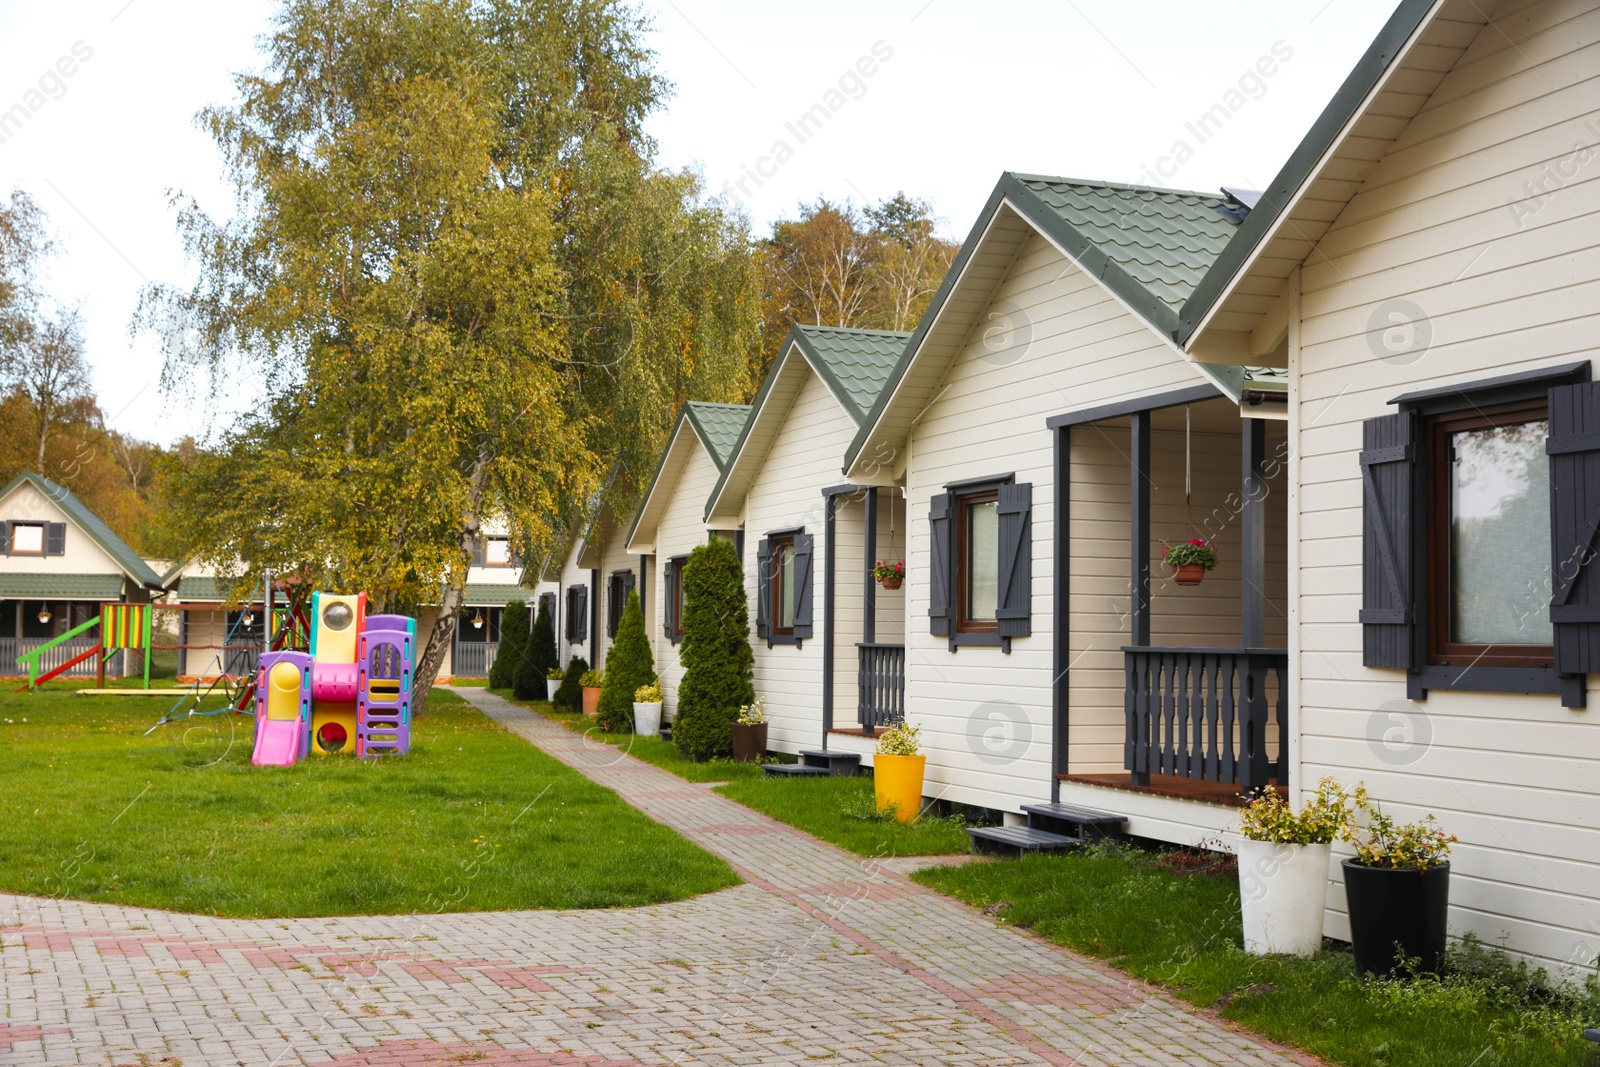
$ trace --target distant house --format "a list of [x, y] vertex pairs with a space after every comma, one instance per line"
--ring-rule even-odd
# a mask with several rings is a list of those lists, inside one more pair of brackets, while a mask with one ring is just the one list
[[[96, 616], [103, 602], [145, 603], [162, 592], [161, 576], [70, 491], [33, 472], [22, 472], [0, 491], [0, 673], [17, 674], [16, 658]], [[92, 632], [61, 647], [59, 662], [64, 662], [99, 641]], [[73, 675], [93, 676], [97, 667], [92, 660], [72, 670]]]
[[639, 556], [645, 577], [641, 585], [647, 622], [663, 691], [664, 711], [669, 718], [676, 713], [677, 688], [684, 672], [678, 655], [681, 638], [681, 573], [690, 552], [709, 537], [704, 512], [707, 500], [727, 465], [750, 412], [750, 406], [690, 401], [683, 405], [660, 461], [642, 497], [625, 540], [626, 551]]

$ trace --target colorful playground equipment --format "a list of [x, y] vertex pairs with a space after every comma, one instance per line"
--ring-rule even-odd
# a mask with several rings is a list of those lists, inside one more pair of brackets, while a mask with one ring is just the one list
[[353, 751], [358, 757], [409, 752], [411, 675], [414, 667], [415, 620], [401, 615], [366, 615], [366, 594], [343, 596], [317, 592], [312, 595], [310, 651], [276, 650], [261, 654], [254, 688], [256, 729], [252, 762], [257, 765], [291, 765], [307, 755]]
[[[149, 689], [150, 653], [152, 641], [152, 604], [103, 603], [99, 614], [18, 658], [16, 663], [27, 668], [27, 682], [18, 691], [32, 689], [65, 673], [86, 660], [98, 656], [98, 685], [103, 688], [107, 661], [119, 650], [138, 650], [142, 655], [144, 688]], [[96, 627], [100, 628], [100, 644], [51, 669], [43, 669], [44, 660], [49, 651]]]

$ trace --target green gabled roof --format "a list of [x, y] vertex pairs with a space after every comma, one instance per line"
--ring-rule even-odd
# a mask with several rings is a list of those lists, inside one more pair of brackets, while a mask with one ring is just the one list
[[690, 401], [685, 404], [685, 410], [706, 445], [715, 465], [720, 469], [725, 466], [742, 431], [750, 411], [750, 405]]
[[533, 595], [533, 590], [510, 584], [468, 583], [465, 587], [463, 606], [478, 607], [502, 607], [514, 600], [525, 600]]
[[34, 488], [58, 507], [132, 578], [146, 587], [161, 588], [161, 578], [139, 555], [119, 537], [96, 515], [68, 490], [31, 471], [23, 471], [0, 492], [0, 499], [7, 497], [24, 482], [32, 484]]
[[177, 594], [180, 602], [201, 601], [226, 601], [235, 585], [235, 579], [191, 575], [178, 577]]
[[114, 601], [122, 599], [123, 581], [118, 575], [96, 574], [4, 573], [0, 576], [0, 599], [88, 599]]
[[1002, 206], [1007, 204], [1169, 339], [1178, 328], [1180, 309], [1240, 227], [1240, 219], [1225, 197], [1192, 191], [1004, 172], [899, 356], [846, 454], [844, 469], [849, 472], [930, 330]]
[[1276, 176], [1264, 190], [1226, 251], [1215, 259], [1203, 280], [1193, 288], [1181, 309], [1180, 323], [1172, 336], [1181, 344], [1185, 344], [1231, 281], [1273, 229], [1294, 198], [1376, 86], [1434, 7], [1435, 0], [1401, 0], [1399, 5]]
[[877, 400], [910, 336], [909, 332], [876, 330], [810, 325], [796, 325], [791, 336], [805, 350], [825, 382], [846, 407], [852, 419], [859, 425]]

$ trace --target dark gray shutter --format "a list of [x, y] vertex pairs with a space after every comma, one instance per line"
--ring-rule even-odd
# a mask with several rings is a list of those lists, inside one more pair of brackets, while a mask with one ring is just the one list
[[587, 585], [576, 586], [576, 609], [574, 613], [574, 643], [584, 643], [587, 635], [589, 606], [589, 589]]
[[953, 493], [937, 494], [931, 499], [929, 517], [930, 549], [929, 560], [929, 603], [930, 633], [937, 636], [949, 636], [952, 632], [950, 603], [953, 545], [951, 514], [954, 504]]
[[0, 522], [0, 552], [6, 555], [10, 555], [10, 536], [12, 523], [8, 520]]
[[47, 523], [46, 532], [45, 555], [50, 556], [59, 556], [65, 554], [66, 530], [66, 523]]
[[636, 576], [634, 572], [629, 571], [622, 574], [621, 610], [625, 611], [628, 598], [636, 587]]
[[1414, 566], [1419, 468], [1419, 415], [1408, 411], [1367, 420], [1364, 424], [1364, 448], [1360, 455], [1363, 486], [1363, 598], [1359, 618], [1363, 628], [1363, 665], [1370, 667], [1419, 669], [1421, 664], [1418, 652], [1417, 583]]
[[758, 544], [756, 598], [756, 633], [758, 637], [768, 637], [771, 628], [772, 566], [772, 546], [770, 538], [762, 538]]
[[1600, 528], [1600, 383], [1582, 383], [1549, 389], [1549, 466], [1553, 593], [1549, 610], [1553, 629], [1554, 663], [1559, 674], [1582, 674], [1600, 670], [1600, 576], [1595, 565], [1597, 532]]
[[676, 582], [677, 560], [668, 559], [663, 570], [663, 613], [664, 619], [663, 632], [668, 641], [676, 644], [677, 634], [674, 625], [674, 617], [676, 610]]
[[999, 486], [997, 507], [999, 551], [997, 630], [1001, 637], [1018, 637], [1031, 635], [1031, 558], [1032, 546], [1031, 507], [1032, 485], [1025, 483]]
[[795, 613], [793, 623], [793, 634], [796, 639], [810, 638], [813, 634], [813, 574], [814, 536], [806, 533], [797, 533], [794, 539], [793, 579], [795, 584]]

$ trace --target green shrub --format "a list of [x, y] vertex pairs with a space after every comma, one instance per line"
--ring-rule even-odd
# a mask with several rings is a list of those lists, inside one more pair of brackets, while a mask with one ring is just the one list
[[732, 755], [731, 727], [741, 706], [754, 702], [753, 654], [749, 641], [749, 622], [742, 567], [733, 544], [718, 538], [694, 548], [683, 572], [683, 638], [680, 656], [686, 672], [678, 690], [677, 712], [672, 725], [672, 739], [687, 758], [699, 760]]
[[575, 712], [582, 712], [582, 678], [590, 669], [586, 660], [575, 654], [565, 669], [565, 675], [552, 701], [555, 708]]
[[529, 616], [526, 603], [519, 599], [507, 602], [502, 618], [498, 650], [488, 676], [489, 686], [493, 688], [506, 689], [513, 688], [516, 671], [527, 649]]
[[558, 667], [559, 661], [556, 646], [553, 621], [546, 601], [542, 598], [533, 628], [526, 641], [524, 654], [518, 664], [513, 683], [514, 694], [518, 699], [547, 700], [546, 671]]
[[598, 704], [598, 720], [602, 730], [616, 733], [633, 732], [633, 703], [636, 690], [654, 681], [656, 676], [638, 591], [631, 591], [619, 623], [615, 642], [606, 659], [604, 688]]

